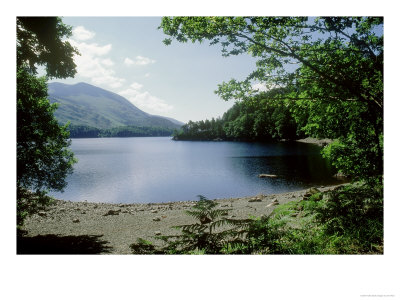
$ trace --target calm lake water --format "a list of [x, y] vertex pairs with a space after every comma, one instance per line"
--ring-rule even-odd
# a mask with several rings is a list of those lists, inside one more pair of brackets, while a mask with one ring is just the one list
[[[319, 146], [300, 143], [257, 143], [235, 142], [202, 142], [174, 141], [167, 137], [147, 137], [145, 138], [115, 138], [73, 139], [71, 147], [79, 161], [74, 168], [74, 173], [67, 178], [68, 184], [64, 193], [51, 193], [59, 199], [77, 201], [120, 203], [143, 203], [198, 200], [197, 195], [203, 195], [210, 199], [235, 197], [255, 195], [260, 193], [269, 194], [298, 190], [312, 186], [335, 184], [329, 164], [321, 157]], [[276, 174], [279, 178], [258, 178], [259, 173]]]

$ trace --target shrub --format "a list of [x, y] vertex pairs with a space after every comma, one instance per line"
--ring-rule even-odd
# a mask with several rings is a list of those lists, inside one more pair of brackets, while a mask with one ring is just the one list
[[34, 193], [24, 188], [17, 186], [17, 228], [20, 228], [23, 224], [26, 217], [33, 214], [38, 212], [40, 210], [45, 208], [53, 202], [53, 197], [47, 196], [45, 192], [39, 192]]
[[224, 217], [230, 209], [216, 209], [217, 203], [199, 194], [199, 200], [191, 210], [185, 212], [194, 218], [199, 222], [194, 224], [175, 226], [175, 228], [181, 230], [181, 235], [162, 236], [158, 237], [168, 244], [164, 249], [169, 253], [187, 253], [200, 250], [207, 254], [215, 254], [222, 253], [223, 249], [226, 249], [228, 241], [232, 243], [242, 241], [241, 236], [246, 232], [243, 230], [247, 225], [249, 220], [237, 220], [229, 219]]
[[[246, 233], [245, 229], [250, 220], [237, 220], [229, 219], [224, 217], [230, 209], [216, 209], [217, 202], [210, 200], [203, 196], [199, 195], [199, 201], [189, 210], [184, 212], [195, 218], [199, 222], [187, 225], [173, 226], [182, 232], [179, 235], [157, 236], [154, 238], [162, 240], [165, 244], [161, 249], [157, 249], [149, 242], [139, 238], [137, 243], [129, 245], [134, 254], [153, 254], [157, 253], [174, 254], [216, 254], [223, 253], [227, 249], [233, 247], [234, 244], [238, 244], [244, 241], [240, 238]], [[226, 245], [231, 242], [230, 246]]]
[[332, 235], [341, 236], [352, 242], [352, 247], [358, 248], [357, 252], [369, 252], [374, 251], [375, 246], [383, 244], [383, 186], [378, 184], [374, 185], [358, 183], [352, 185], [340, 187], [330, 192], [327, 200], [324, 205], [318, 208], [316, 216], [318, 224], [324, 224], [324, 230], [327, 235]]
[[167, 245], [158, 250], [148, 242], [142, 241], [134, 246], [130, 245], [133, 253], [144, 254], [166, 253], [173, 254], [342, 254], [383, 253], [383, 186], [356, 183], [340, 187], [328, 193], [317, 193], [302, 201], [293, 201], [276, 207], [271, 215], [262, 217], [237, 220], [228, 219], [223, 217], [229, 209], [216, 209], [217, 203], [202, 196], [192, 210], [185, 212], [198, 220], [198, 223], [187, 225], [175, 226], [182, 231], [180, 235], [155, 237], [164, 241]]

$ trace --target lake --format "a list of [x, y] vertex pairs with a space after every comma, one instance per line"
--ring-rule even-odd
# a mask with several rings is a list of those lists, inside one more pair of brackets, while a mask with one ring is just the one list
[[[206, 142], [174, 141], [169, 137], [134, 137], [132, 138], [110, 138], [72, 139], [71, 148], [78, 160], [73, 173], [67, 179], [68, 185], [63, 193], [51, 193], [51, 195], [63, 200], [117, 203], [146, 203], [194, 200], [198, 199], [197, 195], [202, 195], [210, 199], [236, 197], [287, 192], [314, 186], [335, 184], [339, 182], [332, 177], [333, 173], [328, 163], [320, 156], [320, 147], [311, 144], [297, 143], [286, 143]], [[279, 178], [258, 178], [259, 173], [276, 174]]]

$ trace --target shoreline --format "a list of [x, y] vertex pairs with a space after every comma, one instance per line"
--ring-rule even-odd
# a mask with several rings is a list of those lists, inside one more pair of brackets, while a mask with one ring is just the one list
[[[153, 238], [156, 235], [166, 235], [179, 234], [178, 230], [171, 228], [173, 226], [196, 223], [195, 219], [183, 212], [190, 209], [197, 201], [189, 201], [158, 203], [152, 203], [116, 204], [96, 202], [76, 202], [61, 200], [56, 200], [52, 205], [34, 215], [27, 218], [23, 227], [24, 235], [18, 238], [17, 253], [66, 254], [131, 254], [129, 244], [136, 242], [137, 238], [142, 238], [157, 244], [161, 242]], [[231, 209], [227, 218], [239, 219], [269, 215], [277, 205], [284, 204], [291, 201], [300, 201], [309, 188], [298, 191], [268, 195], [262, 194], [237, 198], [213, 199], [218, 203], [218, 207]], [[340, 185], [317, 187], [322, 192], [334, 189]]]
[[[269, 142], [296, 142], [301, 143], [314, 144], [323, 147], [333, 142], [333, 139], [325, 138], [319, 138], [308, 137], [304, 138], [295, 140], [288, 140], [284, 139], [280, 140], [273, 140]], [[175, 137], [172, 137], [172, 140], [177, 141], [182, 141], [203, 142], [232, 142], [236, 141], [243, 142], [258, 142], [256, 141], [236, 140], [230, 140], [218, 138], [214, 139], [179, 139]]]
[[322, 147], [328, 145], [334, 141], [331, 139], [326, 138], [322, 139], [315, 138], [309, 137], [306, 138], [297, 140], [296, 141], [296, 142], [312, 144], [315, 144]]

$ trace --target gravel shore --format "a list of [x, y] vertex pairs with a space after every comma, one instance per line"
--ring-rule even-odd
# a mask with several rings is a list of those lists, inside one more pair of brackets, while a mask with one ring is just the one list
[[297, 140], [295, 141], [297, 142], [304, 143], [315, 144], [319, 146], [324, 146], [328, 145], [334, 141], [331, 139], [321, 139], [309, 137], [306, 138]]
[[[118, 204], [75, 202], [56, 200], [53, 205], [27, 219], [23, 228], [24, 235], [18, 237], [17, 244], [17, 253], [22, 254], [131, 254], [129, 245], [135, 241], [138, 237], [157, 242], [152, 237], [160, 234], [164, 235], [180, 233], [171, 226], [196, 223], [193, 218], [184, 213], [195, 204], [195, 201], [147, 204]], [[259, 195], [250, 197], [223, 199], [216, 199], [220, 207], [232, 209], [227, 217], [240, 219], [252, 216], [258, 217], [270, 214], [277, 205], [286, 203], [290, 201], [300, 201], [307, 190], [269, 195]], [[335, 186], [317, 188], [322, 191], [332, 190]]]

